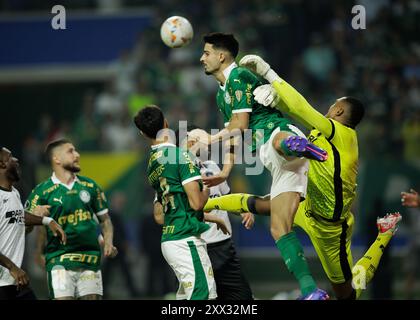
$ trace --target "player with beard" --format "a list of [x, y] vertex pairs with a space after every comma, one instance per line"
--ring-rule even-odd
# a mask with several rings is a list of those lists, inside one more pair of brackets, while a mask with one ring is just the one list
[[52, 237], [51, 232], [47, 231], [47, 243], [45, 249], [45, 260], [50, 298], [60, 300], [70, 300], [74, 299], [91, 300], [101, 299], [103, 294], [102, 277], [100, 269], [101, 257], [101, 250], [98, 242], [97, 225], [94, 219], [95, 215], [99, 220], [104, 239], [104, 257], [114, 257], [115, 251], [113, 244], [113, 227], [108, 212], [107, 200], [101, 188], [91, 179], [78, 175], [81, 169], [79, 163], [80, 155], [69, 140], [62, 139], [49, 143], [46, 149], [46, 154], [51, 163], [53, 172], [51, 177], [37, 186], [30, 195], [27, 202], [30, 212], [38, 205], [51, 205], [50, 214], [63, 228], [67, 234], [68, 240], [65, 246]]
[[[39, 225], [43, 224], [48, 226], [52, 235], [60, 237], [54, 241], [66, 243], [66, 235], [60, 226], [52, 218], [36, 216], [24, 211], [19, 192], [13, 185], [20, 180], [20, 176], [18, 159], [14, 157], [8, 149], [2, 147], [0, 150], [0, 300], [32, 300], [36, 298], [29, 286], [29, 279], [26, 273], [21, 268], [25, 247], [25, 226]], [[41, 215], [48, 213], [48, 206], [35, 206], [34, 213]]]

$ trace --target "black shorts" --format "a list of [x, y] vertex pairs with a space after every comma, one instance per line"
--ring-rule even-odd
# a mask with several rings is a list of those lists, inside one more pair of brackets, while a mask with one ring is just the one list
[[237, 254], [233, 243], [231, 239], [228, 239], [217, 243], [207, 244], [207, 250], [212, 264], [217, 290], [218, 300], [253, 300], [253, 295], [249, 284], [242, 272]]
[[17, 286], [13, 285], [8, 285], [10, 286], [0, 286], [0, 300], [37, 300], [36, 296], [35, 295], [30, 287], [26, 287], [20, 290], [17, 289]]

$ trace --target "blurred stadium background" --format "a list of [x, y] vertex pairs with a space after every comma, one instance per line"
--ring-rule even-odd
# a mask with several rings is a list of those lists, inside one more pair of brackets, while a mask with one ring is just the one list
[[[59, 137], [71, 138], [81, 153], [82, 174], [93, 178], [106, 189], [115, 226], [116, 245], [126, 254], [121, 268], [104, 269], [106, 296], [113, 299], [160, 299], [175, 289], [175, 280], [160, 255], [159, 228], [152, 221], [152, 189], [146, 184], [145, 159], [149, 150], [132, 125], [132, 115], [145, 104], [152, 103], [162, 106], [171, 124], [177, 126], [179, 120], [187, 120], [207, 129], [222, 127], [221, 118], [216, 110], [215, 95], [217, 87], [214, 79], [205, 76], [199, 61], [203, 44], [200, 36], [211, 31], [233, 32], [240, 42], [240, 55], [258, 53], [322, 112], [325, 112], [337, 96], [352, 95], [359, 97], [367, 107], [367, 114], [359, 129], [360, 169], [358, 196], [354, 211], [357, 223], [353, 242], [354, 260], [358, 259], [376, 235], [375, 217], [398, 209], [404, 216], [402, 225], [384, 257], [373, 284], [363, 298], [404, 299], [420, 298], [420, 213], [418, 209], [406, 210], [400, 205], [400, 191], [420, 187], [420, 44], [418, 34], [420, 27], [420, 2], [412, 0], [310, 1], [297, 0], [273, 1], [243, 1], [235, 0], [213, 1], [72, 0], [64, 1], [36, 0], [0, 0], [0, 69], [1, 143], [11, 149], [20, 159], [23, 175], [19, 188], [24, 199], [36, 184], [50, 175], [50, 170], [42, 155], [46, 143]], [[245, 231], [236, 217], [232, 217], [235, 241], [242, 260], [242, 265], [257, 298], [264, 299], [292, 297], [295, 283], [284, 267], [270, 237], [267, 219], [258, 218], [253, 231]], [[181, 15], [190, 20], [195, 32], [193, 42], [186, 48], [171, 50], [161, 43], [159, 32], [161, 23], [170, 15]], [[234, 192], [268, 193], [269, 175], [245, 176], [240, 165], [231, 175], [230, 184]], [[28, 237], [25, 268], [29, 271], [34, 289], [41, 299], [47, 299], [45, 274], [33, 255], [34, 237], [31, 233]], [[365, 5], [367, 15], [367, 30], [351, 29], [351, 8], [356, 4]], [[307, 239], [302, 235], [313, 272], [323, 287], [329, 287], [318, 261]], [[67, 9], [66, 30], [53, 30], [51, 8], [59, 3]]]

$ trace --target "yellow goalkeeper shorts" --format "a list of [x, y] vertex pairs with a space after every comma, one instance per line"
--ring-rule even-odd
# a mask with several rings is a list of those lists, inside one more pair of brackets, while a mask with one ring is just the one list
[[352, 274], [353, 260], [351, 252], [351, 239], [353, 231], [354, 217], [351, 212], [345, 215], [346, 219], [335, 222], [331, 222], [324, 220], [319, 216], [311, 213], [311, 211], [306, 205], [306, 200], [301, 202], [295, 217], [294, 224], [302, 228], [307, 233], [322, 264], [324, 270], [329, 280], [335, 284], [340, 284], [352, 279]]

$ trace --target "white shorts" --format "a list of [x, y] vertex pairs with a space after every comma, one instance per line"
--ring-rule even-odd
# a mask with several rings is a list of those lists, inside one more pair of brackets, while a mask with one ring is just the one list
[[50, 295], [52, 299], [67, 297], [71, 297], [78, 298], [87, 295], [103, 295], [102, 275], [100, 270], [96, 271], [88, 270], [67, 270], [60, 266], [55, 266], [48, 274], [48, 282], [50, 291]]
[[179, 288], [175, 298], [178, 300], [211, 300], [217, 298], [216, 284], [214, 278], [212, 266], [207, 251], [207, 247], [205, 241], [196, 237], [190, 237], [185, 239], [172, 241], [166, 241], [161, 243], [162, 254], [175, 273], [179, 282]]
[[[272, 142], [276, 134], [280, 132], [280, 128], [276, 128], [272, 133], [269, 140], [265, 144], [261, 146], [259, 154], [261, 162], [271, 172], [272, 178], [272, 184], [270, 194], [272, 199], [278, 195], [285, 192], [296, 192], [300, 193], [301, 197], [305, 199], [306, 195], [307, 184], [308, 178], [309, 160], [305, 158], [289, 158], [292, 160], [287, 160], [276, 151], [272, 144]], [[289, 126], [295, 134], [304, 137], [306, 136], [296, 127], [289, 125]]]

